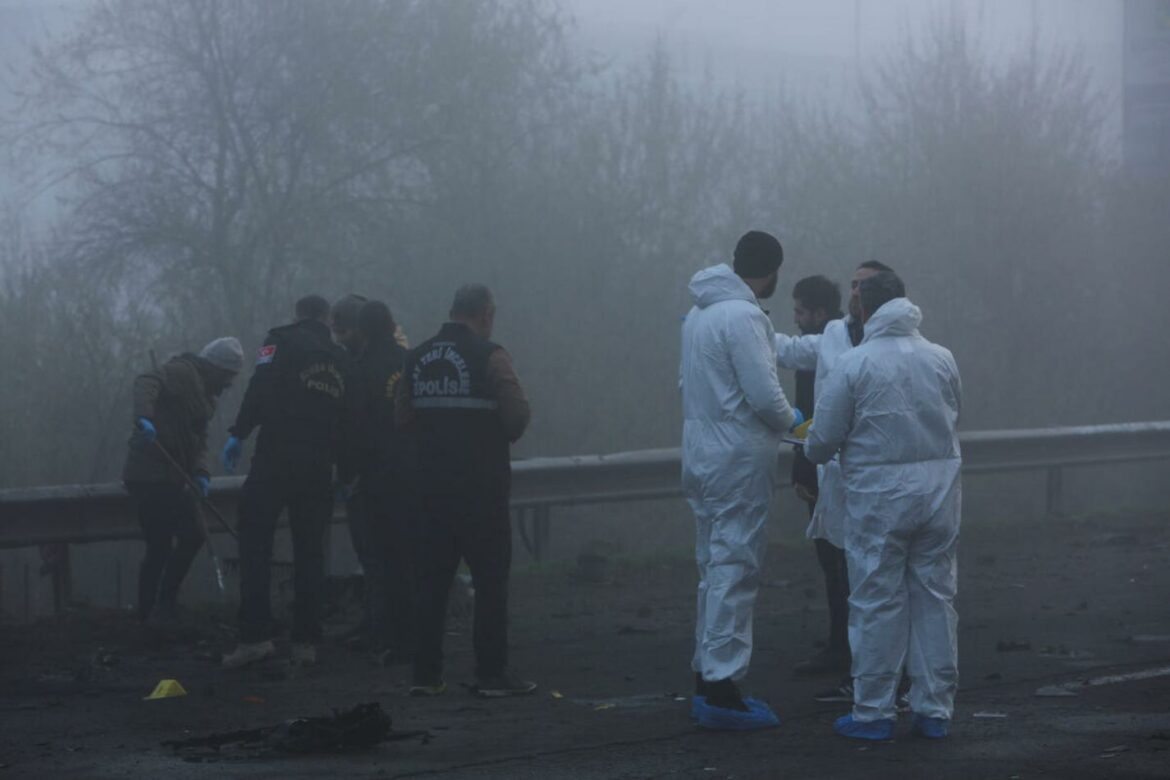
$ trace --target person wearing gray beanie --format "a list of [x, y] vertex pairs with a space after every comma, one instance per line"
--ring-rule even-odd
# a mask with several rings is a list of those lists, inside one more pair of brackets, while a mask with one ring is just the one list
[[137, 377], [133, 385], [133, 430], [123, 471], [123, 482], [135, 503], [146, 549], [139, 573], [137, 612], [142, 621], [173, 623], [177, 618], [177, 603], [179, 588], [205, 539], [189, 484], [197, 486], [203, 497], [210, 493], [210, 473], [207, 461], [207, 432], [219, 398], [243, 367], [243, 350], [237, 338], [225, 336], [209, 343], [197, 354], [183, 353]]
[[228, 336], [216, 339], [208, 343], [199, 353], [199, 357], [216, 367], [237, 375], [242, 370], [244, 359], [242, 345], [237, 338]]

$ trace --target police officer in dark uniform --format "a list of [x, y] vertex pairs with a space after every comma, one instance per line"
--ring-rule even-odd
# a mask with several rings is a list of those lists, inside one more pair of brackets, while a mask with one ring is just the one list
[[[408, 350], [395, 340], [397, 326], [388, 307], [381, 301], [364, 302], [353, 317], [353, 332], [344, 344], [355, 356], [353, 368], [353, 395], [338, 475], [351, 493], [347, 505], [354, 546], [365, 575], [370, 645], [385, 666], [409, 662], [413, 656], [414, 553], [410, 531], [416, 516], [413, 456], [408, 435], [395, 427], [395, 391], [403, 371]], [[336, 336], [338, 308], [334, 307], [334, 331]]]
[[333, 512], [333, 470], [346, 400], [349, 367], [344, 351], [332, 341], [328, 325], [329, 305], [321, 296], [309, 296], [297, 302], [295, 323], [272, 329], [258, 353], [255, 368], [223, 455], [224, 469], [232, 474], [238, 462], [243, 442], [257, 426], [260, 430], [249, 473], [241, 494], [239, 512], [239, 541], [241, 590], [239, 647], [222, 659], [224, 668], [237, 668], [274, 655], [270, 593], [270, 565], [276, 525], [281, 511], [287, 507], [294, 554], [294, 601], [292, 661], [307, 665], [316, 662], [316, 642], [321, 638], [320, 604], [324, 574], [324, 537]]
[[466, 285], [456, 293], [449, 320], [435, 337], [411, 351], [396, 393], [396, 419], [409, 432], [415, 441], [420, 494], [418, 605], [414, 682], [409, 693], [416, 696], [437, 695], [446, 691], [442, 676], [442, 644], [448, 596], [460, 559], [467, 561], [475, 590], [474, 621], [477, 691], [481, 696], [493, 697], [532, 693], [537, 684], [514, 678], [507, 670], [507, 594], [512, 545], [509, 506], [511, 480], [510, 445], [521, 437], [529, 421], [529, 406], [506, 351], [490, 341], [496, 308], [490, 291], [482, 285]]
[[343, 444], [339, 452], [338, 467], [338, 497], [344, 499], [346, 520], [350, 533], [351, 545], [360, 563], [363, 573], [362, 613], [359, 623], [344, 636], [344, 644], [352, 649], [377, 649], [372, 636], [371, 584], [377, 579], [378, 560], [373, 557], [374, 548], [369, 539], [369, 518], [365, 510], [365, 501], [353, 491], [357, 474], [355, 460], [359, 448], [357, 442], [366, 440], [369, 428], [363, 418], [366, 407], [361, 357], [366, 347], [366, 338], [358, 324], [360, 312], [369, 299], [360, 294], [350, 293], [337, 300], [331, 310], [330, 325], [334, 340], [345, 349], [350, 358], [353, 371], [353, 391]]
[[[819, 563], [825, 578], [830, 624], [830, 632], [825, 648], [811, 658], [798, 664], [794, 671], [798, 675], [809, 675], [830, 672], [849, 672], [850, 654], [847, 631], [849, 586], [844, 551], [826, 539], [816, 535], [813, 539]], [[830, 321], [842, 318], [840, 288], [821, 274], [800, 279], [793, 289], [794, 321], [802, 335], [822, 334]], [[810, 519], [814, 515], [819, 489], [817, 467], [807, 459], [802, 446], [796, 446], [792, 466], [792, 480], [797, 496], [807, 503]], [[815, 370], [797, 370], [795, 374], [796, 387], [795, 405], [808, 419], [812, 419], [815, 405]]]

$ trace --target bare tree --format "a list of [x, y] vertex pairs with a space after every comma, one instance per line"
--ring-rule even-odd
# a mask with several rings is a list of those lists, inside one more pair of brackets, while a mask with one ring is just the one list
[[[911, 294], [927, 307], [927, 329], [951, 346], [970, 375], [1013, 378], [1018, 391], [1010, 394], [973, 394], [967, 421], [1029, 424], [1059, 420], [1084, 403], [1059, 367], [1069, 365], [1068, 344], [1097, 344], [1092, 325], [1069, 319], [1069, 312], [1092, 304], [1082, 281], [1098, 262], [1095, 246], [1101, 227], [1099, 206], [1107, 171], [1100, 133], [1106, 102], [1093, 90], [1090, 71], [1075, 51], [1039, 51], [1035, 39], [1000, 63], [992, 59], [958, 11], [938, 15], [861, 82], [862, 113], [816, 112], [777, 128], [775, 198], [792, 222], [802, 245], [844, 277], [860, 262], [876, 256], [905, 273]], [[1049, 399], [1041, 408], [1019, 406], [1019, 395]], [[1070, 339], [1070, 328], [1083, 328], [1084, 340]], [[1012, 348], [987, 349], [990, 343]]]

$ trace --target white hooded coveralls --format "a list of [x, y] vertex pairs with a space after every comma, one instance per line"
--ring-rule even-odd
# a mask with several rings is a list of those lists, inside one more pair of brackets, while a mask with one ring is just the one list
[[682, 481], [684, 493], [696, 517], [696, 554], [699, 576], [693, 668], [707, 680], [740, 679], [747, 673], [752, 647], [752, 615], [766, 543], [766, 525], [778, 471], [777, 455], [783, 433], [790, 429], [796, 419], [779, 383], [773, 349], [774, 328], [749, 287], [727, 264], [720, 264], [697, 273], [689, 283], [694, 305], [683, 322], [680, 373], [683, 413]]
[[849, 639], [853, 656], [854, 719], [863, 722], [896, 717], [895, 694], [904, 664], [912, 682], [910, 705], [916, 714], [949, 720], [957, 687], [957, 614], [953, 606], [957, 583], [957, 549], [961, 510], [960, 452], [956, 429], [962, 399], [959, 372], [950, 352], [920, 336], [921, 311], [906, 298], [897, 298], [880, 307], [866, 324], [863, 342], [841, 358], [819, 395], [805, 451], [811, 461], [823, 463], [839, 451], [846, 492], [846, 549], [850, 581]]
[[[827, 379], [843, 355], [854, 347], [849, 333], [850, 315], [829, 321], [821, 334], [794, 336], [778, 333], [775, 337], [776, 357], [780, 367], [791, 370], [815, 371], [814, 390], [814, 405]], [[839, 461], [834, 459], [818, 466], [818, 497], [805, 535], [810, 539], [825, 539], [837, 548], [844, 548], [845, 524], [845, 491]]]

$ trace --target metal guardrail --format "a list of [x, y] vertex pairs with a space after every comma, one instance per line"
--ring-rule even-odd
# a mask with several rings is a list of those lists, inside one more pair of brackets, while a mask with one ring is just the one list
[[[513, 503], [522, 535], [538, 559], [547, 546], [549, 514], [551, 507], [670, 498], [680, 495], [680, 450], [673, 448], [604, 455], [538, 458], [513, 463]], [[1049, 514], [1060, 515], [1063, 468], [1170, 459], [1170, 420], [1112, 425], [1016, 430], [966, 432], [960, 435], [966, 474], [1047, 470], [1047, 505]], [[118, 483], [92, 485], [68, 485], [0, 491], [0, 549], [55, 543], [77, 543], [140, 538], [129, 496]], [[212, 481], [212, 500], [226, 516], [233, 517], [243, 477], [224, 477]], [[792, 454], [787, 447], [780, 452], [782, 475], [787, 476]], [[524, 523], [531, 520], [531, 537]]]

